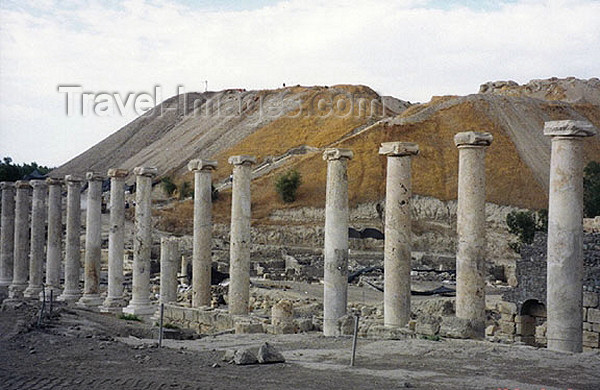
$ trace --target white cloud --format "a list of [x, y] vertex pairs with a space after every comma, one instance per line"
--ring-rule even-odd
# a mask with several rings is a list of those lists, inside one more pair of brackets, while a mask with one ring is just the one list
[[[17, 161], [36, 160], [41, 163], [56, 165], [81, 152], [134, 118], [133, 111], [126, 117], [100, 118], [95, 117], [77, 118], [64, 116], [64, 96], [57, 92], [57, 84], [81, 84], [87, 91], [126, 92], [150, 92], [156, 84], [163, 86], [163, 98], [175, 95], [177, 85], [184, 85], [187, 90], [204, 90], [204, 79], [212, 90], [227, 88], [276, 88], [282, 83], [303, 85], [347, 83], [363, 83], [382, 93], [413, 101], [428, 101], [431, 95], [475, 93], [480, 83], [491, 80], [508, 79], [525, 82], [533, 78], [573, 76], [587, 78], [600, 75], [600, 2], [591, 0], [563, 1], [524, 0], [474, 8], [457, 1], [441, 8], [439, 1], [365, 1], [349, 6], [347, 1], [291, 0], [251, 9], [193, 7], [182, 3], [133, 0], [107, 5], [102, 1], [66, 2], [48, 1], [24, 3], [3, 2], [0, 17], [2, 24], [0, 38], [0, 155], [10, 155]], [[65, 140], [65, 145], [56, 143], [50, 147], [52, 140]], [[25, 145], [32, 140], [41, 141], [32, 146]]]

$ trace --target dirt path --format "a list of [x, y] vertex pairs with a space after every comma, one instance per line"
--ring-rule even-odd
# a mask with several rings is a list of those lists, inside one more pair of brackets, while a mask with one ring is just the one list
[[[347, 338], [325, 338], [317, 333], [279, 336], [263, 335], [224, 335], [184, 341], [165, 340], [165, 348], [157, 349], [155, 340], [138, 338], [144, 336], [149, 337], [156, 331], [152, 326], [121, 320], [111, 316], [76, 310], [67, 310], [43, 327], [25, 331], [26, 325], [35, 319], [35, 308], [0, 311], [0, 389], [279, 389], [390, 389], [408, 387], [427, 389], [595, 389], [600, 381], [600, 353], [564, 354], [522, 346], [493, 344], [488, 342], [445, 340], [436, 342], [427, 340], [359, 340], [356, 367], [348, 367], [351, 340]], [[285, 364], [238, 366], [222, 362], [223, 351], [259, 345], [267, 340], [282, 351], [287, 360]]]

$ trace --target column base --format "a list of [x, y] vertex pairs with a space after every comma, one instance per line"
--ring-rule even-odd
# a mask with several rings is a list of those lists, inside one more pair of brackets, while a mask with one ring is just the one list
[[43, 286], [29, 286], [24, 292], [23, 294], [25, 298], [30, 299], [39, 299], [39, 296], [43, 289]]
[[11, 285], [12, 281], [12, 277], [11, 279], [0, 279], [0, 288], [7, 288]]
[[131, 304], [124, 308], [123, 308], [122, 312], [127, 314], [140, 315], [150, 315], [154, 314], [156, 310], [156, 306], [149, 303], [145, 304]]
[[80, 299], [81, 295], [82, 294], [78, 291], [74, 291], [64, 290], [62, 294], [56, 299], [59, 301], [64, 301], [62, 302], [72, 303], [76, 302]]
[[123, 309], [126, 305], [124, 298], [120, 297], [107, 297], [99, 308], [101, 312], [112, 313], [122, 313]]
[[103, 302], [103, 300], [100, 296], [99, 294], [85, 294], [77, 301], [76, 306], [82, 308], [95, 309], [99, 307]]
[[8, 299], [11, 300], [24, 300], [24, 292], [27, 288], [28, 285], [25, 283], [19, 284], [21, 283], [16, 283], [18, 284], [11, 284], [8, 289]]
[[52, 299], [53, 301], [57, 301], [62, 292], [62, 290], [58, 287], [56, 287], [46, 286], [45, 290], [44, 289], [41, 293], [40, 291], [39, 297], [40, 301], [44, 301], [44, 292], [45, 292], [45, 298], [46, 302], [50, 302], [50, 297], [52, 294]]

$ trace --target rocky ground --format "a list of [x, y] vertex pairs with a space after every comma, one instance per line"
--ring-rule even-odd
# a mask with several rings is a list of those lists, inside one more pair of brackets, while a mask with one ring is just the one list
[[[123, 320], [114, 316], [61, 307], [54, 309], [54, 315], [37, 326], [38, 308], [29, 304], [5, 308], [0, 314], [0, 378], [3, 389], [116, 389], [136, 388], [227, 389], [311, 389], [320, 388], [387, 389], [409, 387], [427, 389], [596, 389], [600, 379], [600, 353], [569, 354], [553, 352], [522, 345], [505, 345], [481, 341], [412, 339], [406, 340], [359, 340], [355, 367], [349, 367], [352, 340], [348, 338], [325, 338], [316, 332], [278, 336], [262, 334], [205, 336], [192, 340], [164, 340], [163, 348], [157, 348], [156, 331], [152, 320], [145, 323]], [[224, 352], [250, 347], [257, 347], [266, 341], [275, 346], [286, 357], [286, 363], [240, 366], [223, 361]]]

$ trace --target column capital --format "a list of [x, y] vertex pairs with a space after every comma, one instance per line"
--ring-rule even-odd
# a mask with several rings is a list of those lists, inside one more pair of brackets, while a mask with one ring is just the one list
[[0, 190], [10, 189], [14, 189], [15, 188], [15, 184], [14, 182], [2, 181], [4, 182], [0, 182]]
[[256, 158], [255, 156], [247, 155], [239, 155], [235, 156], [230, 156], [228, 160], [229, 164], [236, 165], [242, 165], [246, 164], [251, 165], [256, 163]]
[[476, 132], [470, 131], [468, 132], [462, 132], [458, 133], [454, 136], [454, 140], [456, 147], [467, 146], [479, 146], [484, 147], [489, 146], [493, 141], [493, 137], [491, 133], [485, 132]]
[[212, 160], [198, 159], [194, 159], [190, 160], [187, 166], [189, 171], [208, 170], [215, 170], [217, 167], [217, 162]]
[[344, 159], [344, 158], [349, 160], [353, 158], [353, 154], [352, 150], [348, 149], [336, 148], [326, 148], [323, 153], [323, 160], [327, 160], [328, 161]]
[[561, 120], [559, 121], [549, 121], [544, 123], [544, 135], [552, 137], [560, 136], [565, 137], [589, 137], [597, 134], [597, 130], [593, 124], [587, 121], [565, 120]]
[[107, 175], [108, 177], [113, 178], [123, 178], [129, 175], [129, 171], [125, 169], [116, 168], [112, 168], [108, 170]]
[[62, 185], [64, 184], [64, 180], [63, 179], [55, 178], [47, 178], [46, 180], [46, 184], [50, 185], [48, 186], [57, 185]]
[[157, 168], [153, 167], [135, 167], [133, 171], [134, 174], [138, 176], [155, 177], [158, 173], [158, 172]]
[[379, 149], [379, 154], [383, 155], [387, 155], [389, 157], [396, 157], [411, 156], [418, 155], [419, 151], [419, 147], [417, 143], [403, 142], [386, 142], [382, 143]]
[[19, 180], [15, 182], [15, 187], [18, 189], [30, 189], [31, 187], [29, 181], [25, 180]]
[[82, 179], [80, 177], [73, 175], [66, 175], [64, 179], [67, 184], [71, 184], [80, 183], [82, 182]]
[[87, 172], [85, 176], [86, 180], [89, 181], [103, 181], [104, 179], [104, 178], [101, 174], [92, 172]]
[[47, 187], [47, 182], [46, 184], [45, 180], [32, 180], [30, 183], [31, 187], [35, 189], [36, 188], [38, 188], [43, 189]]

